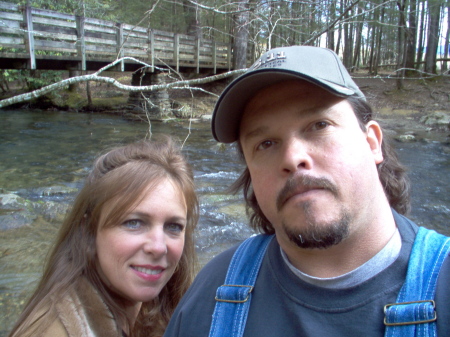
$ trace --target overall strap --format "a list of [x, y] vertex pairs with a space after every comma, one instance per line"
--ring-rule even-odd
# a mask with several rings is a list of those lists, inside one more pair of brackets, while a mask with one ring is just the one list
[[229, 266], [224, 285], [220, 286], [217, 290], [215, 299], [217, 300], [214, 312], [209, 337], [242, 337], [244, 331], [251, 299], [251, 293], [255, 284], [260, 267], [268, 245], [273, 237], [273, 235], [257, 235], [246, 240], [240, 245], [234, 254]]
[[384, 322], [386, 326], [385, 337], [414, 337], [437, 336], [436, 325], [437, 314], [435, 310], [435, 304], [434, 300], [438, 275], [443, 262], [450, 252], [450, 238], [446, 237], [431, 230], [420, 227], [413, 245], [412, 251], [410, 257], [406, 279], [404, 284], [401, 289], [397, 298], [397, 303], [386, 305], [384, 309], [385, 313], [385, 318]]

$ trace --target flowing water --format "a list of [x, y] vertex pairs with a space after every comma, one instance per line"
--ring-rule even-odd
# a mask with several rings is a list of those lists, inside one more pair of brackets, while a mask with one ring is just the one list
[[[105, 149], [145, 138], [149, 133], [149, 125], [145, 123], [136, 123], [125, 121], [119, 117], [110, 115], [16, 110], [12, 111], [0, 111], [0, 195], [14, 194], [29, 201], [36, 213], [29, 221], [21, 215], [22, 209], [0, 209], [0, 337], [5, 336], [40, 276], [44, 259], [61, 221], [61, 215], [55, 215], [59, 209], [65, 210], [82, 184], [94, 158]], [[232, 146], [218, 146], [211, 136], [208, 122], [192, 123], [175, 121], [170, 123], [152, 122], [151, 129], [153, 134], [167, 133], [186, 141], [183, 150], [193, 167], [201, 206], [201, 217], [196, 236], [197, 249], [201, 265], [225, 249], [242, 241], [253, 233], [248, 229], [242, 198], [225, 194], [225, 190], [239, 175], [242, 168]], [[413, 186], [413, 210], [410, 218], [420, 224], [450, 236], [450, 198], [449, 194], [450, 154], [441, 142], [396, 143], [400, 159], [408, 166]], [[13, 222], [26, 224], [17, 228], [10, 228]]]

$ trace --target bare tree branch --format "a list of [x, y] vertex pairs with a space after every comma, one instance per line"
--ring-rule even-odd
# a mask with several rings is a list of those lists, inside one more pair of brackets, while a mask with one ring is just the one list
[[342, 14], [332, 22], [324, 29], [322, 31], [315, 34], [304, 43], [306, 45], [312, 41], [313, 41], [322, 35], [335, 26], [337, 22], [341, 21], [344, 16], [357, 4], [358, 4], [360, 0], [356, 0], [348, 6]]
[[0, 108], [17, 103], [28, 101], [42, 96], [56, 90], [60, 90], [65, 88], [72, 84], [91, 81], [111, 84], [122, 90], [131, 92], [148, 91], [153, 91], [172, 88], [189, 89], [191, 86], [215, 81], [243, 73], [246, 69], [235, 70], [212, 76], [197, 79], [176, 81], [171, 83], [145, 86], [137, 86], [125, 85], [110, 77], [98, 76], [104, 71], [112, 67], [116, 64], [124, 60], [131, 60], [136, 62], [142, 64], [144, 68], [151, 68], [151, 66], [141, 61], [131, 57], [124, 57], [114, 61], [93, 74], [73, 77], [44, 87], [31, 92], [19, 95], [6, 99], [0, 101]]

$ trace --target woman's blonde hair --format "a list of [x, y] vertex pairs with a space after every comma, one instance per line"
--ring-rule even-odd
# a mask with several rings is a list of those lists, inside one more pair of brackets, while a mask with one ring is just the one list
[[[196, 261], [193, 232], [198, 220], [198, 201], [195, 191], [192, 170], [182, 155], [180, 149], [170, 137], [165, 136], [158, 141], [144, 141], [113, 149], [96, 160], [93, 168], [77, 197], [60, 230], [55, 245], [46, 265], [43, 277], [12, 331], [11, 336], [39, 335], [57, 318], [52, 306], [55, 302], [64, 295], [66, 289], [79, 277], [86, 277], [98, 292], [109, 308], [116, 321], [122, 322], [130, 328], [131, 336], [161, 336], [177, 304], [193, 280], [196, 266]], [[97, 270], [96, 249], [96, 235], [99, 226], [109, 226], [121, 223], [126, 213], [140, 202], [144, 191], [167, 177], [175, 183], [183, 194], [187, 208], [187, 224], [185, 234], [185, 244], [182, 256], [172, 277], [162, 290], [156, 299], [143, 303], [134, 327], [130, 327], [123, 310], [114, 299], [113, 295], [102, 281]], [[111, 202], [114, 206], [106, 216], [103, 224], [99, 224], [100, 214], [105, 204]], [[45, 312], [36, 320], [37, 313]]]

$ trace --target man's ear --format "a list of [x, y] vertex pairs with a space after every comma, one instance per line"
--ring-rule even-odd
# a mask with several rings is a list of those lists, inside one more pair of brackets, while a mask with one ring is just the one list
[[382, 146], [383, 136], [381, 128], [379, 124], [375, 121], [369, 121], [366, 125], [367, 133], [366, 131], [367, 137], [367, 142], [368, 142], [373, 154], [376, 165], [377, 164], [381, 163], [383, 160]]

